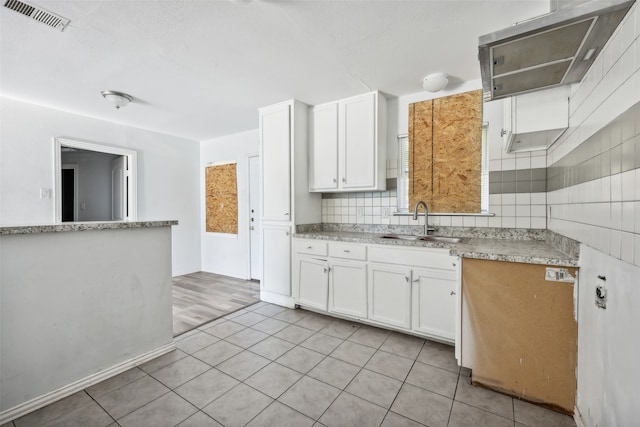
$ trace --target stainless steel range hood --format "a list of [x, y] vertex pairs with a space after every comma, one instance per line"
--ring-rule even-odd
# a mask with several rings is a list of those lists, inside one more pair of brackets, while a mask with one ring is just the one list
[[574, 6], [569, 6], [479, 38], [479, 56], [481, 68], [484, 99], [487, 101], [580, 81], [590, 67], [601, 50], [632, 5], [636, 0], [596, 0]]

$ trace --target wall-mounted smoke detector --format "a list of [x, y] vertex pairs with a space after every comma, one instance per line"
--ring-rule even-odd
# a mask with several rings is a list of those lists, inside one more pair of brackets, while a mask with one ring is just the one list
[[6, 0], [4, 3], [4, 7], [29, 17], [37, 21], [46, 25], [62, 31], [65, 29], [70, 22], [70, 20], [61, 16], [46, 10], [38, 6], [19, 0]]

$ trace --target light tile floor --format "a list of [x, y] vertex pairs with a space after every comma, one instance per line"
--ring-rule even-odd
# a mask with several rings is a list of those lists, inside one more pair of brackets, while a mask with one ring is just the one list
[[202, 326], [177, 338], [176, 350], [2, 426], [124, 426], [174, 426], [189, 427], [226, 426], [382, 426], [531, 427], [576, 426], [571, 417], [471, 385], [468, 371], [457, 368], [452, 347], [401, 334], [333, 318], [302, 310], [292, 310], [261, 302]]

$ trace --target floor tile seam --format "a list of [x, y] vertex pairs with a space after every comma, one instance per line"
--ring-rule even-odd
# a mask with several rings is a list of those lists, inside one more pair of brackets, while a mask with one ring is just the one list
[[[439, 396], [444, 397], [452, 401], [456, 400], [455, 397], [455, 393], [453, 397], [441, 393], [424, 387], [410, 382], [407, 382], [406, 379], [404, 383], [408, 384], [412, 386], [431, 393], [436, 394]], [[466, 404], [466, 402], [459, 401], [461, 402]], [[477, 408], [480, 409], [482, 408]]]
[[[389, 412], [391, 409], [395, 403], [401, 391], [405, 384], [409, 384], [406, 381], [406, 380], [409, 374], [417, 361], [417, 356], [416, 359], [412, 362], [411, 366], [407, 372], [407, 373], [404, 380], [403, 380], [399, 390], [392, 402], [389, 408]], [[414, 421], [418, 422], [418, 420], [414, 420], [406, 415], [402, 415], [407, 418], [411, 419]], [[420, 351], [421, 351], [424, 346], [424, 343], [423, 346]], [[392, 354], [394, 353], [389, 353]]]
[[[453, 397], [454, 402], [458, 402], [474, 408], [500, 417], [509, 420], [509, 421], [520, 422], [515, 419], [515, 413], [513, 417], [514, 418], [508, 418], [503, 415], [483, 407], [478, 406], [475, 404], [462, 400], [458, 399], [454, 397], [454, 399]], [[513, 401], [514, 399], [512, 397], [512, 408], [513, 406]], [[505, 396], [510, 397], [510, 396], [505, 395]]]
[[356, 395], [356, 394], [347, 390], [348, 387], [345, 387], [344, 392], [350, 395], [358, 398], [374, 405], [384, 410], [389, 411], [392, 405], [400, 391], [401, 387], [397, 391], [395, 396], [388, 408], [386, 408], [378, 403], [376, 403], [364, 397]]
[[[174, 395], [178, 398], [183, 400], [197, 410], [190, 414], [185, 418], [179, 421], [175, 424], [176, 426], [181, 423], [188, 419], [188, 418], [192, 416], [200, 410], [198, 407], [172, 390], [171, 390], [145, 404], [133, 411], [115, 421], [121, 420], [139, 410], [147, 406], [170, 393]], [[120, 425], [120, 423], [117, 424]]]
[[152, 376], [148, 374], [148, 373], [138, 366], [134, 366], [136, 367], [130, 369], [138, 368], [141, 371], [143, 375], [140, 376], [117, 387], [104, 393], [94, 396], [87, 390], [95, 385], [100, 384], [118, 376], [119, 374], [113, 376], [99, 382], [83, 389], [89, 397], [95, 401], [95, 399], [103, 396], [121, 388], [132, 383], [141, 379], [145, 376]]
[[[159, 379], [151, 375], [150, 376], [154, 379], [159, 382], [170, 390], [173, 391], [177, 388], [185, 384], [199, 376], [210, 371], [210, 370], [215, 368], [208, 364], [207, 365], [209, 368], [201, 373], [201, 374], [196, 375], [196, 377], [191, 378], [186, 381], [185, 381], [174, 387], [172, 387], [168, 385]], [[207, 364], [204, 362], [203, 362], [203, 363]]]
[[392, 380], [401, 382], [403, 384], [407, 381], [403, 380], [400, 380], [396, 378], [390, 376], [386, 374], [373, 370], [365, 365], [361, 369], [358, 373], [359, 373], [364, 370], [366, 370], [375, 374], [380, 375]]
[[[82, 391], [89, 397], [89, 401], [86, 402], [78, 406], [76, 406], [62, 413], [61, 414], [46, 421], [44, 424], [48, 424], [61, 418], [77, 410], [88, 406], [94, 402], [111, 418], [114, 423], [116, 421], [114, 417], [104, 408], [84, 389]], [[15, 427], [16, 425], [14, 421], [23, 417], [20, 417], [14, 420], [10, 420], [8, 423]], [[26, 416], [38, 411], [36, 410], [24, 415]], [[54, 404], [61, 401], [65, 399], [64, 398], [54, 402]], [[39, 409], [45, 409], [47, 406], [44, 407]], [[71, 395], [66, 397], [73, 396]]]
[[456, 401], [455, 398], [460, 380], [460, 374], [458, 374], [458, 379], [457, 377], [455, 387], [452, 399], [452, 403], [450, 408], [448, 417], [447, 422], [447, 427], [451, 421], [452, 414], [454, 405]]
[[170, 393], [174, 393], [175, 394], [172, 390], [168, 389], [165, 392], [150, 401], [145, 403], [138, 407], [117, 418], [114, 416], [108, 411], [107, 412], [110, 416], [118, 422], [118, 420], [121, 420], [127, 416], [140, 409], [155, 401], [164, 396]]
[[[504, 416], [488, 410], [484, 408], [479, 407], [463, 401], [454, 399], [454, 405], [456, 402], [473, 408], [490, 414], [498, 417], [511, 422], [515, 425], [516, 422], [519, 422], [514, 419], [509, 419]], [[524, 425], [526, 425], [524, 423], [520, 422], [520, 423]]]
[[[308, 415], [307, 415], [279, 400], [284, 394], [296, 384], [303, 379], [307, 375], [301, 375], [301, 377], [293, 383], [286, 389], [275, 398], [274, 398], [259, 390], [249, 384], [242, 382], [242, 383], [256, 391], [270, 398], [273, 401], [268, 405], [258, 414], [254, 418], [255, 418], [275, 402], [277, 402], [308, 418], [314, 419]], [[253, 419], [252, 419], [245, 424], [249, 424]], [[297, 373], [298, 371], [293, 370]], [[230, 389], [227, 393], [231, 391]]]
[[[138, 368], [143, 371], [143, 372], [149, 376], [150, 376], [150, 374], [159, 370], [173, 363], [183, 359], [190, 355], [190, 354], [186, 353], [181, 350], [177, 349], [177, 351], [179, 351], [185, 355], [183, 356], [178, 359], [166, 364], [167, 365], [163, 365], [152, 371], [147, 371], [141, 366], [145, 363], [135, 366]], [[151, 359], [154, 360], [156, 359]]]
[[[205, 361], [194, 355], [191, 355], [191, 356], [204, 363], [213, 368], [217, 367], [218, 366], [228, 360], [232, 357], [240, 353], [240, 352], [244, 350], [244, 349], [240, 351], [231, 355], [225, 359], [214, 365], [212, 365]], [[212, 344], [213, 345], [216, 343]]]
[[[304, 376], [307, 376], [308, 372], [312, 370], [328, 357], [329, 357], [329, 355], [325, 355], [321, 353], [317, 352], [315, 352], [323, 356], [320, 360], [309, 369], [305, 372], [301, 372], [291, 367], [285, 365], [281, 363], [277, 362], [277, 359], [273, 361], [273, 363], [277, 363], [280, 365], [295, 371], [296, 372], [300, 373]], [[280, 356], [278, 359], [282, 357], [297, 347], [300, 347], [297, 345], [292, 348]], [[309, 350], [312, 351], [314, 350]], [[309, 377], [312, 378], [314, 377]]]

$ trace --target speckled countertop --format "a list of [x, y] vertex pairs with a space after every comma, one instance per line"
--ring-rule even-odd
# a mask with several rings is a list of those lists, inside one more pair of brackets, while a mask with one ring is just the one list
[[10, 226], [4, 226], [0, 227], [0, 235], [29, 234], [59, 232], [103, 230], [161, 227], [176, 225], [178, 224], [178, 220], [165, 220], [163, 221], [138, 221], [122, 222], [118, 221], [100, 222], [76, 222], [52, 224], [36, 225]]
[[[464, 229], [458, 235], [463, 238], [462, 242], [453, 244], [449, 243], [423, 241], [417, 240], [404, 240], [383, 238], [384, 233], [374, 232], [333, 231], [329, 230], [298, 231], [293, 237], [300, 238], [374, 244], [380, 244], [398, 246], [443, 248], [449, 249], [451, 254], [467, 258], [481, 259], [572, 267], [578, 265], [578, 258], [562, 251], [543, 238], [545, 233], [539, 233], [538, 239], [524, 238], [516, 233], [506, 237], [504, 231], [498, 232], [499, 238], [493, 238], [492, 233], [482, 230], [481, 237], [476, 237], [477, 233], [473, 233], [468, 229]], [[446, 236], [456, 236], [455, 231], [443, 230], [444, 232], [435, 234]]]

